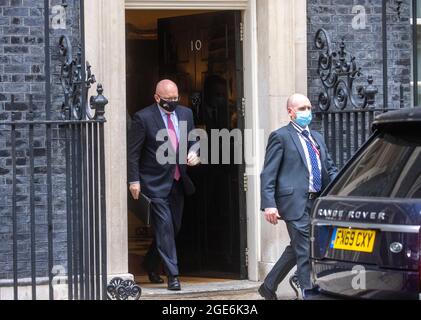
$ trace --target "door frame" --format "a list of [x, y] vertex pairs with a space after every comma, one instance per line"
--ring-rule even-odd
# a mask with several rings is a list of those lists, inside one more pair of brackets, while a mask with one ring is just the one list
[[250, 0], [222, 1], [217, 0], [203, 1], [175, 1], [157, 0], [153, 1], [137, 0], [125, 0], [125, 10], [150, 10], [154, 9], [165, 10], [175, 10], [180, 9], [187, 10], [236, 10], [241, 12], [243, 27], [243, 67], [244, 65], [243, 81], [245, 104], [245, 129], [252, 129], [253, 135], [245, 135], [244, 140], [244, 152], [255, 155], [254, 162], [246, 166], [247, 182], [245, 205], [247, 212], [246, 221], [240, 222], [240, 238], [241, 244], [246, 243], [244, 263], [247, 261], [247, 269], [248, 279], [258, 281], [258, 262], [260, 255], [260, 219], [255, 209], [260, 201], [258, 173], [263, 161], [256, 150], [262, 150], [262, 137], [259, 131], [258, 92], [257, 69], [257, 11], [256, 0]]

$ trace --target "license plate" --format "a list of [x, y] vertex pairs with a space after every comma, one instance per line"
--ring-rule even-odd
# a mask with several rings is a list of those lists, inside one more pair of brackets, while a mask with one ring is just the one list
[[365, 252], [369, 253], [373, 252], [376, 234], [377, 233], [373, 230], [351, 229], [345, 228], [335, 228], [333, 233], [330, 247], [334, 249], [348, 250], [350, 251]]

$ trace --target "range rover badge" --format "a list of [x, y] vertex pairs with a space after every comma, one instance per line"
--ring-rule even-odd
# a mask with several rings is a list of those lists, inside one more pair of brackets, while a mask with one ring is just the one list
[[390, 246], [390, 251], [393, 253], [400, 253], [402, 251], [403, 247], [403, 245], [401, 243], [397, 242], [393, 242]]

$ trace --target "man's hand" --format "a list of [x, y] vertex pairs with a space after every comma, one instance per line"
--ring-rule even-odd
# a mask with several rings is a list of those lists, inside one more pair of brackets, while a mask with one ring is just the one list
[[190, 166], [195, 166], [199, 164], [200, 162], [200, 157], [194, 152], [190, 152], [188, 155], [187, 161], [187, 165]]
[[265, 213], [265, 219], [270, 223], [274, 225], [276, 225], [278, 224], [278, 220], [280, 217], [278, 210], [275, 208], [265, 208], [264, 215]]
[[134, 184], [130, 184], [129, 189], [133, 198], [136, 200], [138, 200], [141, 192], [141, 188], [140, 183], [132, 183]]

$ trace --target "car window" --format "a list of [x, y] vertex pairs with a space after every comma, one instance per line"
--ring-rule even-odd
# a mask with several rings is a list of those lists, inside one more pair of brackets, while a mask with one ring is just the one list
[[383, 133], [376, 137], [340, 176], [328, 194], [330, 195], [345, 196], [384, 197], [409, 198], [421, 198], [421, 138], [405, 133]]

